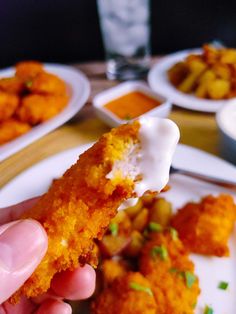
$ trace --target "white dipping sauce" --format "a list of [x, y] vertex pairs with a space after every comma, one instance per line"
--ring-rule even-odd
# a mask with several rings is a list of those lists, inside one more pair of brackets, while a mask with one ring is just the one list
[[174, 152], [180, 136], [179, 130], [176, 124], [172, 121], [168, 119], [162, 119], [154, 117], [144, 117], [139, 120], [141, 126], [139, 132], [139, 137], [141, 146], [141, 150], [139, 154], [139, 158], [137, 160], [138, 173], [142, 174], [142, 180], [136, 184], [135, 191], [138, 197], [142, 196], [147, 190], [156, 191], [161, 191], [169, 181], [169, 170], [171, 165]]
[[236, 140], [236, 101], [233, 101], [223, 107], [217, 114], [217, 121], [221, 129], [227, 134]]

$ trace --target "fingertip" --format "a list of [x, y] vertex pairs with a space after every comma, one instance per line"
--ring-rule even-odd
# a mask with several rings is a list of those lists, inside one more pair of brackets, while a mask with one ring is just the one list
[[79, 267], [73, 271], [67, 271], [57, 274], [54, 278], [51, 286], [56, 294], [69, 300], [80, 300], [89, 298], [93, 293], [95, 289], [96, 279], [96, 275], [95, 271], [91, 266], [86, 264], [83, 267]]
[[61, 301], [59, 301], [54, 299], [50, 299], [46, 301], [39, 307], [39, 308], [36, 313], [37, 314], [72, 314], [72, 309], [70, 305]]

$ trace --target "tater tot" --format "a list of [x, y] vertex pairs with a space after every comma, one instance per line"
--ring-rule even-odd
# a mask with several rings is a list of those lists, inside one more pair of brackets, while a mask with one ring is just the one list
[[0, 122], [5, 120], [11, 117], [14, 113], [19, 104], [19, 99], [16, 95], [10, 94], [3, 92], [0, 91]]
[[39, 73], [44, 72], [43, 68], [43, 64], [39, 63], [41, 62], [33, 61], [24, 61], [17, 64], [16, 65], [16, 77], [20, 78], [23, 81], [27, 83], [28, 82], [32, 79]]
[[28, 123], [24, 123], [16, 120], [14, 119], [9, 119], [5, 121], [0, 123], [0, 145], [5, 143], [29, 131], [31, 127], [30, 126]]
[[25, 122], [29, 122], [31, 125], [35, 125], [41, 122], [43, 122], [51, 118], [60, 112], [64, 108], [67, 103], [67, 97], [63, 96], [43, 95], [38, 95], [29, 95], [23, 98], [22, 103], [20, 107], [17, 111], [17, 115], [21, 121]]
[[43, 72], [41, 73], [40, 73], [33, 79], [31, 84], [29, 84], [29, 88], [30, 92], [38, 94], [48, 94], [61, 95], [65, 95], [66, 93], [66, 86], [64, 82], [58, 77], [55, 75]]

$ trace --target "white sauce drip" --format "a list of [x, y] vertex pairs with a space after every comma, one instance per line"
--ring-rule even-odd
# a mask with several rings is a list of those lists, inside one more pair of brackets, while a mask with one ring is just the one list
[[232, 102], [225, 106], [223, 108], [220, 112], [218, 118], [219, 116], [219, 122], [224, 132], [235, 139], [236, 139], [236, 105], [235, 101], [232, 101]]

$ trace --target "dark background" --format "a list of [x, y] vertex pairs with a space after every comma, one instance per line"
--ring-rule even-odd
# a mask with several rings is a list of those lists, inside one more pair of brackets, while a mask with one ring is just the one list
[[[104, 59], [104, 54], [98, 20], [96, 0], [0, 0], [0, 67], [9, 66], [22, 59], [37, 59], [42, 61], [68, 63]], [[152, 32], [151, 38], [153, 54], [163, 54], [182, 49], [201, 46], [204, 42], [209, 42], [215, 39], [220, 40], [228, 46], [236, 46], [236, 1], [212, 0], [199, 1], [183, 0], [174, 1], [166, 0], [151, 0]]]

